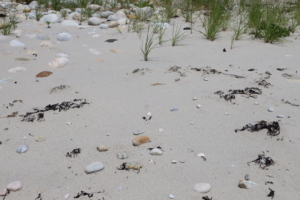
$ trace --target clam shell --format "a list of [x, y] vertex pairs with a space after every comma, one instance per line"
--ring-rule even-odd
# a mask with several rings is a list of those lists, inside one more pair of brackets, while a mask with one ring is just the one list
[[142, 144], [151, 142], [151, 139], [147, 136], [139, 136], [137, 137], [132, 141], [134, 146], [138, 146]]
[[8, 72], [13, 73], [19, 72], [26, 71], [26, 68], [22, 67], [17, 67], [13, 68], [9, 70], [8, 71]]
[[50, 75], [53, 73], [49, 71], [43, 71], [39, 73], [35, 76], [39, 78], [51, 76]]
[[47, 138], [44, 136], [40, 136], [36, 138], [37, 143], [38, 142], [41, 142], [45, 140]]
[[24, 145], [22, 146], [18, 148], [17, 148], [16, 152], [22, 154], [20, 153], [25, 153], [28, 149], [28, 145]]
[[69, 65], [69, 60], [67, 58], [63, 57], [58, 57], [60, 58], [57, 58], [50, 62], [48, 65], [53, 68], [62, 68], [66, 66], [68, 63]]

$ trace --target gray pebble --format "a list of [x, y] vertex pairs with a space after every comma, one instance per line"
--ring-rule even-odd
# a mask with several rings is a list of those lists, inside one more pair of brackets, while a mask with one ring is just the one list
[[274, 108], [268, 108], [269, 113], [270, 112], [274, 112]]

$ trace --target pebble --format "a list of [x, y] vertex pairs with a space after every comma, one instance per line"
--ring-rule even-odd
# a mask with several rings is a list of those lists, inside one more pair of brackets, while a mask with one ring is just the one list
[[197, 104], [196, 106], [198, 109], [201, 108], [201, 104]]
[[277, 118], [284, 118], [284, 115], [277, 115]]
[[20, 42], [17, 40], [13, 40], [10, 42], [10, 46], [18, 47], [21, 46], [25, 46], [25, 44]]
[[126, 152], [124, 153], [118, 153], [117, 155], [118, 159], [127, 159], [128, 157], [127, 153]]
[[194, 185], [194, 191], [202, 193], [206, 193], [210, 191], [211, 189], [211, 185], [207, 183], [198, 183]]
[[57, 36], [57, 40], [60, 41], [67, 41], [73, 38], [72, 37], [69, 33], [68, 33], [59, 33]]
[[104, 169], [104, 164], [101, 162], [94, 162], [85, 167], [85, 171], [87, 174], [94, 173], [100, 171]]
[[8, 192], [7, 189], [3, 189], [0, 193], [0, 196], [6, 196]]
[[24, 145], [22, 146], [18, 148], [17, 148], [16, 152], [20, 154], [23, 153], [25, 153], [28, 149], [28, 145]]
[[66, 194], [64, 198], [64, 200], [67, 200], [70, 196], [70, 194]]
[[204, 81], [208, 81], [208, 79], [207, 78], [203, 78]]
[[259, 102], [255, 102], [254, 105], [259, 105]]
[[177, 110], [179, 109], [174, 107], [169, 110], [173, 112], [175, 111], [179, 111]]
[[61, 25], [68, 26], [77, 26], [80, 25], [76, 22], [72, 20], [64, 20], [61, 24]]
[[41, 142], [45, 140], [47, 138], [44, 136], [40, 136], [36, 138], [37, 143], [38, 142]]
[[131, 162], [127, 162], [125, 166], [127, 169], [131, 169], [138, 170], [143, 167], [143, 166], [144, 165], [139, 162], [133, 161], [129, 161]]
[[229, 112], [225, 113], [223, 114], [225, 115], [229, 115]]
[[136, 130], [132, 133], [135, 135], [139, 135], [144, 133], [146, 131], [142, 130]]
[[104, 11], [106, 12], [102, 12], [101, 15], [102, 18], [106, 18], [110, 15], [115, 14], [113, 12], [109, 11]]
[[197, 154], [198, 157], [205, 158], [205, 154], [204, 153], [201, 153]]
[[19, 72], [26, 71], [26, 68], [22, 67], [17, 67], [13, 68], [9, 70], [8, 71], [8, 72], [13, 73]]
[[101, 20], [100, 18], [96, 17], [92, 17], [88, 19], [88, 25], [96, 26], [94, 25], [100, 25], [102, 21]]
[[147, 115], [151, 116], [153, 114], [150, 112], [148, 112]]
[[118, 22], [116, 21], [111, 21], [108, 25], [109, 28], [114, 28], [118, 26]]
[[102, 24], [98, 27], [101, 29], [108, 29], [108, 27], [109, 29], [108, 24]]
[[151, 142], [151, 139], [147, 136], [139, 136], [137, 137], [132, 141], [134, 146], [138, 146], [142, 144]]
[[123, 51], [116, 49], [111, 49], [110, 51], [114, 53], [121, 53]]
[[91, 53], [97, 55], [101, 54], [101, 52], [100, 52], [95, 49], [90, 48], [89, 51]]
[[162, 155], [163, 154], [162, 150], [157, 148], [153, 148], [150, 152], [151, 155]]
[[159, 128], [158, 131], [159, 132], [163, 132], [164, 129], [163, 128]]
[[268, 108], [269, 113], [270, 112], [273, 112], [274, 110], [274, 108]]
[[6, 188], [8, 191], [16, 191], [21, 190], [23, 185], [22, 184], [20, 181], [15, 181], [9, 184], [8, 185]]
[[98, 147], [97, 145], [97, 149], [101, 152], [110, 150], [109, 149], [109, 148], [103, 145], [99, 145]]
[[174, 199], [174, 197], [171, 193], [169, 196], [170, 199]]
[[250, 188], [254, 186], [257, 186], [257, 184], [251, 181], [241, 180], [240, 179], [238, 186], [238, 187], [243, 188], [249, 189]]
[[36, 39], [41, 40], [50, 40], [50, 38], [46, 35], [38, 35], [37, 34]]
[[191, 120], [190, 125], [194, 125], [194, 121], [193, 123]]
[[175, 164], [179, 161], [175, 160], [172, 160], [171, 163], [173, 164]]
[[66, 66], [67, 64], [68, 66], [69, 60], [67, 58], [63, 57], [58, 57], [60, 58], [57, 58], [50, 62], [48, 65], [53, 68], [62, 68]]
[[49, 47], [47, 48], [53, 47], [53, 44], [50, 42], [46, 41], [39, 44], [41, 45], [39, 46], [44, 47]]
[[60, 23], [62, 20], [61, 16], [56, 14], [49, 14], [45, 16], [40, 19], [40, 21], [46, 23], [44, 22], [49, 21], [51, 24], [56, 23]]

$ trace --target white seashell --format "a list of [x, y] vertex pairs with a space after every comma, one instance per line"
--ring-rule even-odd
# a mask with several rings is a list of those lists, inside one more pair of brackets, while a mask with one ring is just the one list
[[16, 150], [16, 152], [22, 154], [20, 153], [25, 153], [28, 149], [28, 145], [24, 145], [20, 147]]
[[9, 70], [8, 71], [8, 72], [13, 73], [19, 72], [26, 71], [26, 68], [22, 67], [17, 67], [13, 68]]
[[73, 123], [71, 122], [66, 122], [67, 125], [71, 125]]
[[190, 125], [194, 125], [194, 121], [193, 123], [191, 120]]
[[197, 104], [196, 106], [198, 109], [202, 107], [201, 104]]
[[197, 100], [198, 98], [197, 97], [193, 97], [193, 101]]
[[47, 41], [40, 43], [40, 46], [43, 47], [49, 47], [47, 48], [53, 47], [53, 44], [51, 42]]
[[6, 189], [9, 191], [14, 191], [14, 192], [22, 189], [23, 184], [19, 181], [15, 181], [13, 182], [8, 185], [7, 185]]
[[97, 145], [97, 149], [101, 152], [108, 151], [109, 149], [109, 148], [103, 145], [99, 145], [98, 147]]
[[56, 54], [61, 57], [66, 57], [64, 58], [68, 57], [68, 54], [64, 53], [58, 53], [60, 54]]
[[153, 148], [150, 152], [151, 155], [162, 155], [163, 154], [162, 150], [157, 148]]
[[268, 108], [269, 113], [270, 112], [273, 112], [274, 110], [274, 108], [270, 108], [272, 107]]
[[66, 194], [64, 198], [64, 200], [67, 200], [70, 196], [70, 194]]
[[174, 197], [171, 193], [169, 196], [170, 199], [174, 199]]
[[44, 136], [40, 136], [36, 138], [37, 143], [38, 142], [41, 142], [45, 140], [47, 138]]
[[208, 81], [208, 79], [207, 78], [203, 78], [204, 81]]
[[147, 115], [151, 116], [151, 112], [148, 112]]
[[259, 102], [255, 102], [254, 105], [259, 105]]
[[108, 134], [107, 132], [106, 136], [110, 136], [109, 132]]
[[53, 68], [62, 68], [66, 66], [69, 62], [70, 61], [66, 58], [64, 57], [60, 57], [58, 58], [57, 58], [50, 62], [48, 65]]
[[127, 159], [128, 157], [127, 153], [126, 152], [124, 153], [118, 153], [117, 155], [118, 159]]
[[102, 54], [100, 52], [94, 49], [90, 48], [89, 51], [91, 53], [97, 55]]
[[210, 191], [211, 189], [211, 185], [207, 183], [197, 183], [199, 184], [195, 184], [194, 187], [194, 191], [202, 193], [206, 193]]
[[163, 128], [159, 128], [158, 131], [159, 132], [163, 132], [164, 129]]
[[204, 153], [200, 153], [196, 155], [199, 157], [205, 157], [205, 154]]
[[179, 161], [175, 160], [172, 160], [171, 163], [173, 164], [175, 164]]
[[224, 115], [229, 115], [228, 111], [227, 113], [224, 113]]

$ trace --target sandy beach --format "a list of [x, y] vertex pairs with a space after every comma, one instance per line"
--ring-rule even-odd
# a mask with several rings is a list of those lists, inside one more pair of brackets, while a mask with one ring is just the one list
[[[272, 199], [268, 195], [271, 189], [275, 191], [275, 199], [282, 200], [299, 199], [300, 194], [299, 189], [300, 162], [299, 157], [299, 107], [284, 102], [299, 104], [299, 60], [300, 44], [299, 29], [279, 42], [272, 44], [245, 34], [230, 47], [231, 30], [221, 32], [215, 41], [208, 40], [196, 30], [192, 33], [181, 29], [190, 25], [181, 17], [171, 19], [188, 37], [173, 47], [169, 41], [155, 47], [149, 55], [149, 60], [145, 62], [140, 48], [147, 36], [147, 27], [139, 38], [138, 34], [128, 31], [128, 25], [119, 25], [121, 33], [115, 28], [101, 29], [97, 26], [90, 26], [86, 20], [79, 26], [65, 26], [60, 23], [51, 23], [49, 29], [45, 23], [20, 15], [22, 22], [17, 24], [16, 33], [4, 36], [0, 35], [0, 93], [1, 98], [0, 117], [0, 154], [1, 166], [0, 191], [13, 181], [21, 181], [23, 185], [22, 189], [7, 195], [4, 200], [36, 199], [40, 193], [42, 199], [62, 199], [69, 193], [71, 200], [81, 191], [93, 193], [93, 197], [81, 196], [76, 199], [113, 200], [168, 200], [172, 194], [175, 199], [187, 200], [200, 199], [204, 196], [217, 200], [235, 199], [256, 200]], [[21, 117], [35, 108], [42, 109], [49, 105], [72, 101], [75, 99], [85, 99], [87, 103], [78, 108], [61, 111], [44, 111], [43, 121], [23, 122]], [[252, 132], [247, 130], [234, 132], [250, 123], [254, 124], [263, 120], [270, 122], [277, 121], [280, 126], [280, 135], [271, 137], [266, 129]], [[261, 93], [255, 98], [237, 93], [231, 103], [215, 93], [220, 90], [226, 93], [230, 90], [242, 90], [252, 87], [261, 89]], [[263, 152], [274, 160], [275, 164], [262, 170], [257, 163], [247, 163], [256, 159]], [[142, 135], [150, 136], [151, 142], [133, 147], [132, 140], [138, 136], [133, 134], [136, 130], [143, 130]], [[102, 162], [105, 166], [103, 170], [88, 175], [85, 171], [85, 167], [94, 162]], [[118, 170], [121, 164], [130, 161], [140, 162], [143, 166], [140, 170]], [[49, 62], [62, 56], [61, 52], [70, 61], [62, 68], [49, 67]], [[239, 188], [238, 183], [247, 174], [257, 185], [248, 189]], [[206, 193], [195, 192], [193, 188], [196, 183], [209, 183], [212, 189]], [[67, 41], [57, 41], [58, 33], [68, 33], [73, 37]], [[150, 155], [149, 148], [161, 147], [163, 155]], [[27, 152], [18, 154], [15, 149], [23, 145], [28, 145]], [[80, 153], [68, 158], [66, 153], [78, 148], [82, 149]], [[39, 78], [35, 76], [42, 71], [53, 72], [47, 77]], [[7, 71], [16, 67], [24, 67], [26, 71], [11, 73]], [[165, 36], [166, 40], [172, 37], [172, 26], [166, 29]], [[258, 81], [263, 79], [271, 84], [267, 87], [258, 85]], [[96, 147], [100, 145], [108, 146], [108, 151], [99, 152]], [[128, 159], [118, 159], [117, 153], [128, 153]], [[12, 39], [21, 42], [24, 46], [10, 46]], [[46, 41], [51, 42], [53, 47], [41, 47], [40, 44]], [[69, 87], [50, 92], [53, 88], [64, 85]], [[35, 36], [48, 36], [49, 40], [39, 40]], [[28, 50], [36, 50], [37, 55], [25, 54]], [[194, 28], [204, 31], [199, 21]], [[11, 81], [1, 84], [1, 80], [11, 77]], [[35, 141], [40, 135], [46, 138], [40, 142]], [[204, 152], [206, 160], [196, 155]], [[13, 117], [4, 118], [14, 112], [19, 112]], [[104, 42], [109, 39], [116, 39], [114, 43]], [[218, 73], [211, 73], [210, 69], [215, 69]], [[269, 112], [268, 108], [273, 108], [274, 112]], [[27, 58], [21, 61], [15, 58]], [[157, 42], [156, 34], [153, 42]], [[277, 118], [281, 114], [285, 118]], [[268, 181], [274, 184], [264, 184]], [[177, 111], [170, 110], [177, 107]]]

